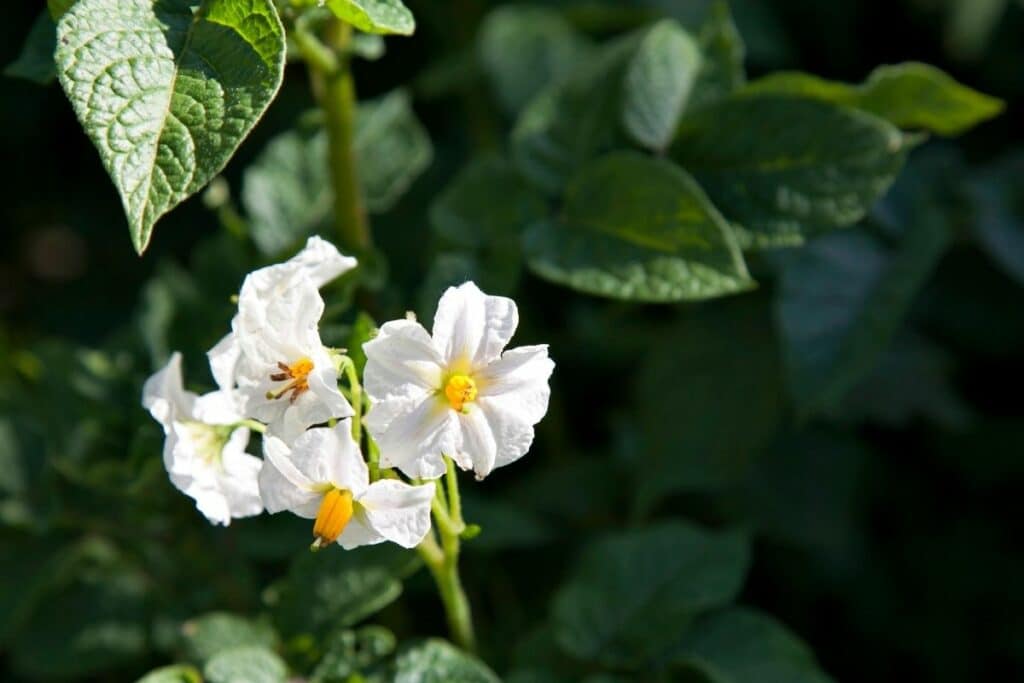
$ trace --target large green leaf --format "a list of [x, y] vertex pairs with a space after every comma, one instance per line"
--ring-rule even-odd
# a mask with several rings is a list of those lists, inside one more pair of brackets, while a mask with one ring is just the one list
[[398, 88], [379, 98], [360, 104], [357, 115], [354, 145], [364, 199], [370, 212], [383, 212], [389, 210], [430, 164], [433, 157], [433, 148], [428, 134], [413, 112], [408, 92]]
[[706, 610], [729, 603], [740, 589], [748, 566], [749, 552], [746, 538], [742, 534], [711, 532], [683, 522], [668, 522], [644, 530], [625, 532], [594, 543], [586, 549], [574, 573], [554, 598], [553, 611], [557, 640], [566, 652], [581, 660], [617, 667], [639, 666], [676, 645], [685, 629], [696, 616]]
[[[374, 34], [387, 34], [410, 35], [415, 31], [415, 21], [413, 15], [400, 0], [326, 0], [326, 6], [339, 18], [351, 24], [362, 31]], [[323, 6], [323, 0], [316, 0]]]
[[138, 683], [202, 683], [202, 679], [199, 673], [195, 668], [185, 665], [171, 665], [173, 666], [162, 667], [152, 671], [136, 682]]
[[48, 10], [43, 10], [34, 21], [20, 53], [17, 59], [6, 66], [3, 72], [5, 76], [21, 78], [43, 85], [48, 84], [56, 78], [56, 69], [54, 61], [54, 52], [56, 48], [56, 25]]
[[714, 4], [701, 28], [699, 35], [699, 44], [702, 55], [701, 65], [696, 84], [687, 106], [690, 111], [711, 104], [736, 91], [745, 83], [746, 77], [744, 65], [746, 50], [744, 42], [733, 21], [728, 3], [721, 0]]
[[584, 37], [556, 11], [543, 7], [517, 5], [498, 7], [488, 14], [481, 25], [478, 36], [478, 53], [481, 64], [502, 107], [511, 114], [517, 113], [546, 85], [567, 76], [587, 53], [590, 46]]
[[623, 124], [628, 133], [640, 144], [654, 150], [664, 150], [671, 141], [698, 75], [701, 63], [701, 55], [696, 41], [673, 20], [663, 20], [646, 33], [628, 67], [625, 78], [623, 113]]
[[500, 683], [500, 679], [482, 662], [474, 657], [459, 650], [443, 640], [431, 639], [420, 645], [406, 651], [397, 658], [393, 683]]
[[277, 654], [265, 648], [256, 646], [246, 646], [223, 651], [211, 659], [204, 668], [203, 673], [206, 683], [285, 683], [288, 673], [286, 664]]
[[149, 241], [154, 224], [161, 216], [201, 188], [222, 169], [269, 104], [282, 81], [286, 50], [284, 31], [272, 0], [205, 0], [197, 6], [189, 0], [80, 0], [59, 20], [56, 58], [59, 78], [85, 130], [98, 149], [104, 165], [120, 193], [136, 250], [142, 253]]
[[801, 72], [780, 72], [771, 74], [748, 85], [746, 91], [753, 92], [790, 94], [818, 99], [865, 110], [889, 121], [900, 128], [919, 129], [947, 136], [957, 135], [1002, 112], [1005, 104], [1000, 100], [983, 94], [961, 84], [937, 68], [920, 62], [878, 67], [861, 86], [827, 80]]
[[704, 308], [687, 310], [672, 327], [657, 334], [658, 342], [650, 347], [634, 378], [633, 395], [638, 408], [638, 427], [641, 432], [643, 461], [636, 463], [637, 485], [635, 493], [638, 509], [649, 510], [668, 494], [719, 489], [740, 479], [762, 448], [769, 444], [777, 431], [784, 412], [784, 374], [772, 324], [770, 298], [758, 295], [731, 299]]
[[690, 176], [668, 161], [649, 158], [633, 152], [616, 152], [586, 166], [568, 189], [563, 215], [565, 222], [543, 221], [528, 231], [526, 246], [530, 267], [541, 276], [585, 292], [622, 299], [657, 302], [702, 299], [743, 291], [754, 286], [728, 225]]
[[352, 677], [367, 668], [372, 666], [394, 652], [396, 644], [395, 636], [388, 630], [379, 626], [367, 626], [356, 630], [345, 630], [333, 633], [323, 646], [324, 654], [310, 678], [310, 683], [334, 683], [353, 680]]
[[220, 652], [243, 646], [259, 646], [271, 648], [277, 644], [277, 638], [271, 626], [267, 622], [249, 620], [240, 616], [224, 612], [214, 612], [186, 621], [182, 628], [185, 651], [189, 659], [199, 664], [203, 664]]
[[819, 669], [812, 652], [804, 643], [773, 619], [752, 610], [741, 608], [732, 608], [709, 616], [696, 623], [680, 649], [677, 661], [701, 672], [712, 683], [830, 683], [831, 679]]
[[915, 220], [895, 247], [889, 247], [878, 238], [863, 231], [852, 231], [823, 237], [784, 258], [777, 298], [777, 315], [782, 338], [790, 388], [799, 410], [805, 414], [834, 406], [856, 382], [872, 369], [899, 327], [914, 297], [949, 244], [951, 237], [949, 227], [942, 218], [923, 213], [921, 220]]
[[671, 152], [674, 158], [695, 176], [727, 218], [742, 224], [744, 246], [769, 246], [802, 243], [806, 235], [855, 223], [889, 187], [905, 162], [906, 152], [918, 139], [904, 135], [894, 126], [873, 116], [813, 99], [771, 94], [734, 96], [684, 118]]

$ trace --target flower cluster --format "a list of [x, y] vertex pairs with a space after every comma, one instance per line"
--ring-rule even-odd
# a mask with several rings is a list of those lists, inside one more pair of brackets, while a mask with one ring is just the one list
[[[198, 510], [214, 523], [227, 524], [234, 518], [285, 511], [314, 520], [314, 547], [336, 542], [346, 549], [388, 541], [411, 549], [429, 533], [436, 480], [447, 472], [446, 457], [480, 479], [525, 455], [533, 440], [534, 425], [546, 414], [552, 365], [545, 345], [504, 350], [519, 322], [514, 301], [484, 294], [471, 282], [446, 290], [438, 305], [432, 333], [408, 318], [387, 322], [363, 348], [367, 358], [363, 381], [368, 408], [365, 418], [352, 362], [341, 350], [325, 347], [318, 326], [325, 307], [319, 289], [357, 264], [323, 239], [313, 237], [293, 259], [249, 273], [242, 286], [230, 331], [207, 355], [218, 390], [199, 396], [184, 389], [179, 353], [145, 383], [142, 403], [165, 429], [164, 462], [173, 484], [197, 503]], [[246, 453], [251, 430], [262, 432], [262, 459]], [[369, 468], [360, 445], [364, 425], [368, 449], [379, 454], [379, 462]], [[339, 385], [346, 378], [353, 406]]]

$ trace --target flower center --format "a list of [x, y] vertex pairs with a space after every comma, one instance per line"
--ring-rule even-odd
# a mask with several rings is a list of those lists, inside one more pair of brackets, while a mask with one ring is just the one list
[[478, 392], [476, 384], [472, 377], [464, 374], [455, 374], [450, 377], [445, 385], [444, 392], [449, 403], [453, 409], [460, 412], [463, 411], [465, 403], [471, 402], [476, 399]]
[[315, 538], [312, 548], [317, 549], [325, 545], [335, 542], [342, 532], [353, 515], [353, 498], [350, 491], [331, 488], [323, 497], [314, 523], [313, 534]]
[[269, 400], [276, 400], [290, 393], [289, 402], [293, 403], [303, 393], [309, 389], [308, 377], [314, 368], [314, 362], [307, 357], [303, 357], [290, 365], [280, 362], [276, 365], [281, 371], [270, 375], [270, 379], [276, 382], [289, 382], [285, 386], [276, 392], [268, 391], [265, 397]]
[[189, 420], [181, 422], [187, 431], [197, 455], [204, 461], [211, 464], [219, 462], [224, 447], [229, 439], [234, 428], [230, 426], [217, 426]]

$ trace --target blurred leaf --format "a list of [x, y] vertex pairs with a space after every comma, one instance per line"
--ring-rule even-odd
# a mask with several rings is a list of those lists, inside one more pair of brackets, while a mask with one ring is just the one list
[[410, 35], [415, 31], [415, 21], [413, 15], [400, 0], [317, 0], [318, 5], [325, 5], [339, 18], [362, 31], [373, 34], [387, 34]]
[[555, 82], [570, 74], [589, 50], [589, 44], [558, 12], [545, 7], [505, 5], [496, 8], [484, 18], [478, 33], [478, 50], [480, 61], [501, 106], [510, 114], [518, 113], [545, 85]]
[[465, 547], [470, 551], [492, 552], [535, 547], [551, 541], [554, 537], [548, 521], [521, 505], [503, 502], [499, 499], [471, 494], [467, 491], [463, 496], [464, 517], [468, 522], [479, 525], [482, 529], [481, 534]]
[[361, 103], [357, 117], [354, 148], [365, 200], [371, 212], [384, 212], [391, 208], [419, 175], [431, 164], [433, 149], [428, 134], [413, 112], [408, 94], [402, 90], [395, 90], [377, 99]]
[[187, 621], [182, 627], [185, 653], [188, 659], [202, 665], [221, 652], [239, 647], [248, 646], [272, 648], [277, 645], [277, 637], [272, 627], [266, 622], [250, 620], [236, 615], [224, 612], [213, 612]]
[[287, 679], [287, 666], [281, 658], [270, 650], [256, 646], [247, 646], [224, 651], [212, 658], [205, 666], [203, 672], [206, 683], [285, 683]]
[[30, 617], [40, 599], [55, 583], [60, 567], [66, 563], [70, 554], [67, 549], [45, 539], [32, 537], [26, 534], [5, 532], [0, 543], [0, 562], [5, 568], [0, 581], [0, 646], [6, 645], [9, 638], [17, 632], [23, 622]]
[[971, 224], [975, 235], [987, 253], [1006, 273], [1020, 284], [1024, 283], [1024, 193], [1024, 156], [1018, 154], [1001, 160], [970, 177], [961, 185], [972, 202], [973, 215]]
[[817, 99], [868, 111], [904, 129], [919, 129], [947, 136], [958, 135], [1001, 113], [1005, 106], [1003, 102], [968, 88], [931, 65], [911, 62], [897, 65], [883, 66], [874, 70], [864, 84], [857, 86], [826, 80], [810, 74], [795, 72], [777, 72], [751, 83], [745, 92], [785, 94]]
[[669, 329], [661, 332], [635, 377], [634, 393], [643, 440], [643, 460], [639, 462], [636, 503], [640, 511], [650, 510], [663, 496], [680, 491], [697, 491], [719, 488], [742, 476], [757, 453], [773, 439], [783, 416], [784, 379], [767, 297], [753, 296], [728, 301], [688, 312]]
[[906, 152], [917, 141], [876, 117], [810, 99], [770, 94], [735, 96], [684, 118], [671, 152], [674, 159], [695, 175], [712, 200], [730, 219], [742, 224], [744, 246], [760, 247], [801, 244], [808, 233], [842, 227], [857, 222], [889, 187], [904, 164]]
[[59, 20], [78, 0], [47, 0], [48, 9], [54, 21]]
[[249, 223], [251, 235], [257, 246], [266, 254], [280, 254], [314, 232], [325, 223], [332, 206], [332, 198], [327, 176], [327, 140], [320, 127], [300, 126], [272, 139], [252, 164], [245, 169], [241, 197]]
[[352, 36], [350, 48], [353, 54], [370, 61], [374, 61], [383, 57], [386, 51], [386, 47], [384, 39], [378, 34], [370, 34], [357, 32]]
[[328, 640], [324, 648], [326, 652], [310, 677], [310, 683], [346, 683], [354, 675], [372, 666], [395, 651], [396, 641], [394, 635], [387, 629], [377, 626], [367, 626], [354, 631], [346, 630], [335, 633]]
[[747, 290], [754, 286], [730, 228], [688, 173], [665, 160], [651, 159], [632, 152], [614, 153], [586, 166], [568, 187], [563, 215], [565, 223], [541, 222], [529, 230], [526, 245], [529, 265], [538, 275], [581, 291], [626, 300], [660, 302], [704, 299]]
[[155, 670], [147, 674], [135, 683], [202, 683], [202, 678], [197, 670], [191, 666], [183, 665], [172, 665]]
[[628, 62], [644, 34], [638, 33], [625, 36], [602, 46], [567, 78], [546, 87], [531, 100], [520, 115], [511, 136], [511, 147], [513, 160], [526, 177], [546, 192], [557, 195], [584, 162], [612, 147], [616, 140], [621, 112], [622, 83]]
[[926, 214], [909, 227], [905, 236], [897, 246], [890, 248], [863, 231], [850, 231], [819, 238], [803, 249], [786, 255], [781, 273], [776, 306], [790, 388], [799, 411], [805, 415], [835, 406], [852, 386], [874, 367], [900, 325], [913, 299], [948, 246], [951, 236], [948, 226], [941, 220], [931, 220]]
[[498, 157], [483, 157], [474, 160], [464, 167], [436, 198], [430, 208], [431, 224], [437, 233], [455, 245], [466, 248], [499, 247], [506, 255], [510, 244], [514, 245], [527, 226], [547, 214], [547, 202], [523, 178], [511, 164]]
[[382, 609], [396, 600], [402, 592], [401, 580], [416, 557], [406, 551], [377, 547], [361, 548], [355, 551], [344, 551], [337, 547], [332, 547], [318, 553], [304, 552], [295, 559], [284, 582], [271, 593], [271, 606], [275, 622], [281, 633], [288, 637], [298, 634], [310, 634], [322, 636], [330, 630], [352, 626]]
[[396, 673], [392, 683], [500, 683], [500, 679], [483, 663], [471, 655], [462, 652], [443, 640], [431, 639], [404, 652], [396, 659]]
[[54, 61], [54, 52], [56, 48], [56, 25], [48, 10], [42, 10], [33, 23], [18, 58], [6, 66], [3, 72], [5, 76], [21, 78], [43, 85], [51, 83], [56, 77], [56, 67]]
[[[140, 254], [148, 244], [154, 223], [220, 172], [276, 94], [282, 80], [286, 49], [284, 30], [272, 0], [206, 0], [195, 15], [191, 4], [170, 0], [129, 5], [115, 0], [81, 0], [59, 20], [56, 58], [61, 84], [122, 197], [134, 246]], [[121, 118], [130, 112], [129, 123]]]
[[696, 41], [674, 21], [666, 20], [658, 23], [645, 34], [627, 69], [625, 80], [623, 123], [626, 129], [638, 143], [653, 150], [664, 150], [672, 140], [678, 123], [697, 78], [701, 63], [701, 55]]
[[692, 619], [706, 610], [729, 603], [741, 588], [750, 561], [747, 541], [743, 534], [711, 532], [683, 522], [667, 522], [643, 530], [624, 532], [593, 543], [586, 549], [575, 571], [553, 600], [553, 611], [557, 642], [569, 653], [582, 660], [612, 667], [638, 667], [676, 644]]
[[701, 67], [688, 106], [691, 111], [711, 104], [735, 92], [744, 84], [746, 77], [744, 64], [745, 48], [743, 40], [732, 19], [728, 2], [718, 0], [712, 7], [699, 33], [699, 44], [702, 56]]
[[812, 653], [806, 645], [773, 619], [752, 610], [741, 608], [731, 608], [706, 617], [695, 624], [684, 641], [677, 661], [694, 666], [705, 674], [710, 683], [830, 683], [831, 679], [818, 668]]
[[347, 343], [348, 355], [353, 360], [359, 376], [361, 377], [367, 360], [362, 346], [376, 335], [378, 327], [375, 321], [367, 313], [360, 311], [356, 317]]

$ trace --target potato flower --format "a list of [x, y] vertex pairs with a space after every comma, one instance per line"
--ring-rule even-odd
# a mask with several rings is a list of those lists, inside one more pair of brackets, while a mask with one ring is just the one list
[[406, 548], [413, 548], [422, 541], [430, 527], [431, 502], [435, 491], [433, 482], [415, 486], [393, 479], [385, 479], [370, 483], [367, 466], [351, 433], [351, 421], [342, 419], [334, 428], [320, 427], [311, 429], [298, 436], [290, 445], [274, 435], [264, 438], [264, 466], [259, 478], [260, 490], [268, 512], [275, 513], [287, 510], [301, 517], [315, 520], [313, 530], [315, 548], [335, 542], [347, 549], [390, 541]]
[[144, 385], [142, 403], [165, 430], [163, 457], [165, 466], [174, 486], [195, 500], [198, 510], [213, 523], [227, 525], [231, 519], [256, 515], [263, 511], [257, 479], [261, 466], [261, 460], [245, 452], [249, 438], [249, 430], [236, 424], [242, 419], [231, 391], [225, 388], [199, 396], [184, 389], [181, 371], [181, 355], [175, 352], [165, 367], [150, 377]]
[[438, 478], [446, 471], [442, 455], [450, 456], [462, 469], [472, 469], [479, 479], [525, 455], [534, 438], [534, 425], [546, 414], [550, 392], [548, 382], [554, 366], [548, 355], [547, 345], [526, 346], [502, 352], [519, 325], [516, 304], [509, 298], [486, 295], [470, 281], [456, 288], [449, 288], [439, 301], [431, 336], [419, 323], [405, 319], [384, 323], [377, 337], [363, 346], [367, 357], [364, 383], [372, 404], [365, 423], [381, 449], [381, 467], [397, 467], [412, 478]]

